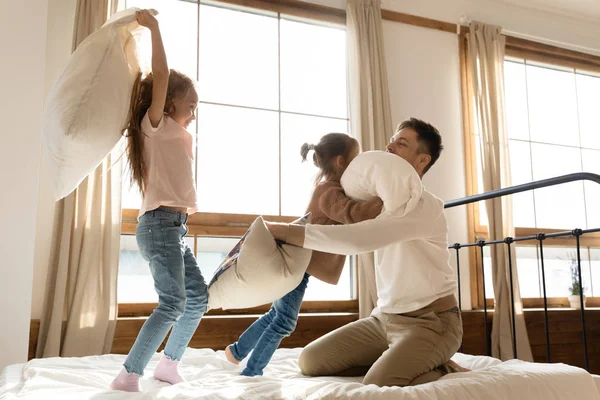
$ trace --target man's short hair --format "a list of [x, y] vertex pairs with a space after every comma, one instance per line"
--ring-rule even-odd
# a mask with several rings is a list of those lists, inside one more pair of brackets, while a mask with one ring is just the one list
[[417, 133], [419, 142], [419, 153], [425, 153], [431, 156], [431, 162], [423, 169], [425, 174], [435, 163], [438, 160], [443, 149], [442, 138], [438, 130], [432, 125], [426, 122], [416, 118], [411, 118], [399, 124], [396, 130], [396, 133], [403, 129], [412, 129]]

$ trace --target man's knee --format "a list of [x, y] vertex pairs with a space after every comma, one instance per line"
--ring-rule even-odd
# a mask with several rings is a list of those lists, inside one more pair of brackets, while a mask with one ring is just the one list
[[310, 376], [319, 376], [320, 368], [323, 364], [320, 359], [318, 350], [317, 350], [316, 346], [310, 344], [304, 348], [301, 353], [298, 360], [298, 365], [303, 375]]

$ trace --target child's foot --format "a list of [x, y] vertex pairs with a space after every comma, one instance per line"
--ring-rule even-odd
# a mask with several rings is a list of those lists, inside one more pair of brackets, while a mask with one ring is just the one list
[[155, 369], [154, 374], [155, 379], [172, 384], [176, 384], [186, 381], [179, 375], [178, 368], [179, 361], [171, 359], [163, 354], [160, 359], [159, 363]]
[[233, 354], [230, 349], [230, 346], [227, 346], [225, 350], [226, 359], [230, 362], [236, 365], [239, 365], [240, 361], [237, 360], [233, 355]]
[[119, 374], [113, 381], [109, 387], [113, 390], [119, 390], [129, 392], [140, 392], [141, 390], [139, 383], [140, 376], [134, 373], [128, 373], [124, 367]]

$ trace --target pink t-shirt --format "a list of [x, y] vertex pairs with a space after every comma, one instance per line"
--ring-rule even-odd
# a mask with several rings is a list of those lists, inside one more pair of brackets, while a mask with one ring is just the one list
[[193, 172], [194, 164], [193, 139], [190, 133], [165, 114], [156, 128], [151, 124], [147, 113], [140, 124], [143, 135], [143, 155], [147, 170], [146, 185], [139, 216], [160, 206], [181, 207], [187, 207], [188, 215], [197, 211], [197, 199]]

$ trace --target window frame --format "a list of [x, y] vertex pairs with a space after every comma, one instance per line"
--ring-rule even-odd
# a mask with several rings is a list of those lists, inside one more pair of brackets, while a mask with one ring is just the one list
[[[274, 17], [333, 27], [345, 30], [346, 17], [344, 10], [293, 0], [196, 0], [198, 7], [202, 4], [249, 12], [256, 11], [275, 13]], [[198, 212], [189, 216], [187, 224], [189, 231], [187, 235], [194, 238], [194, 243], [196, 248], [196, 237], [219, 237], [228, 238], [241, 237], [258, 216], [253, 214], [239, 214]], [[301, 307], [300, 313], [358, 313], [358, 298], [345, 300], [304, 301]], [[118, 318], [149, 316], [157, 305], [156, 303], [118, 303]], [[122, 212], [121, 233], [127, 235], [135, 234], [139, 209], [123, 208]], [[269, 306], [265, 305], [246, 309], [232, 310], [210, 310], [206, 315], [237, 315], [260, 314], [268, 311]], [[285, 216], [261, 215], [266, 221], [290, 223], [300, 216]], [[357, 262], [352, 265], [353, 286], [353, 293], [358, 293], [357, 272]], [[279, 109], [279, 113], [285, 112]]]
[[[515, 58], [563, 67], [596, 74], [600, 73], [600, 57], [514, 37], [506, 36], [505, 58]], [[463, 114], [463, 132], [465, 163], [465, 174], [467, 197], [479, 193], [477, 173], [477, 164], [475, 136], [475, 129], [473, 123], [473, 112], [470, 100], [472, 94], [469, 75], [466, 67], [467, 63], [467, 40], [466, 35], [470, 30], [466, 27], [462, 27], [459, 36], [459, 55], [461, 79], [461, 99]], [[468, 251], [469, 262], [470, 292], [473, 309], [482, 309], [484, 304], [483, 291], [482, 262], [476, 247], [470, 247]], [[467, 204], [467, 225], [469, 238], [489, 240], [488, 227], [480, 224], [480, 203]], [[530, 236], [539, 233], [548, 233], [564, 232], [564, 230], [521, 227], [515, 227], [515, 233], [516, 237]], [[576, 240], [573, 236], [560, 238], [548, 239], [544, 242], [544, 247], [576, 247]], [[581, 247], [600, 248], [600, 233], [585, 234], [580, 239]], [[570, 307], [568, 297], [547, 297], [548, 307], [557, 308]], [[544, 304], [543, 296], [539, 298], [522, 298], [524, 308], [543, 308]], [[600, 297], [586, 297], [587, 307], [600, 307]], [[494, 308], [494, 299], [485, 299], [486, 308]], [[520, 242], [526, 245], [536, 242]]]

